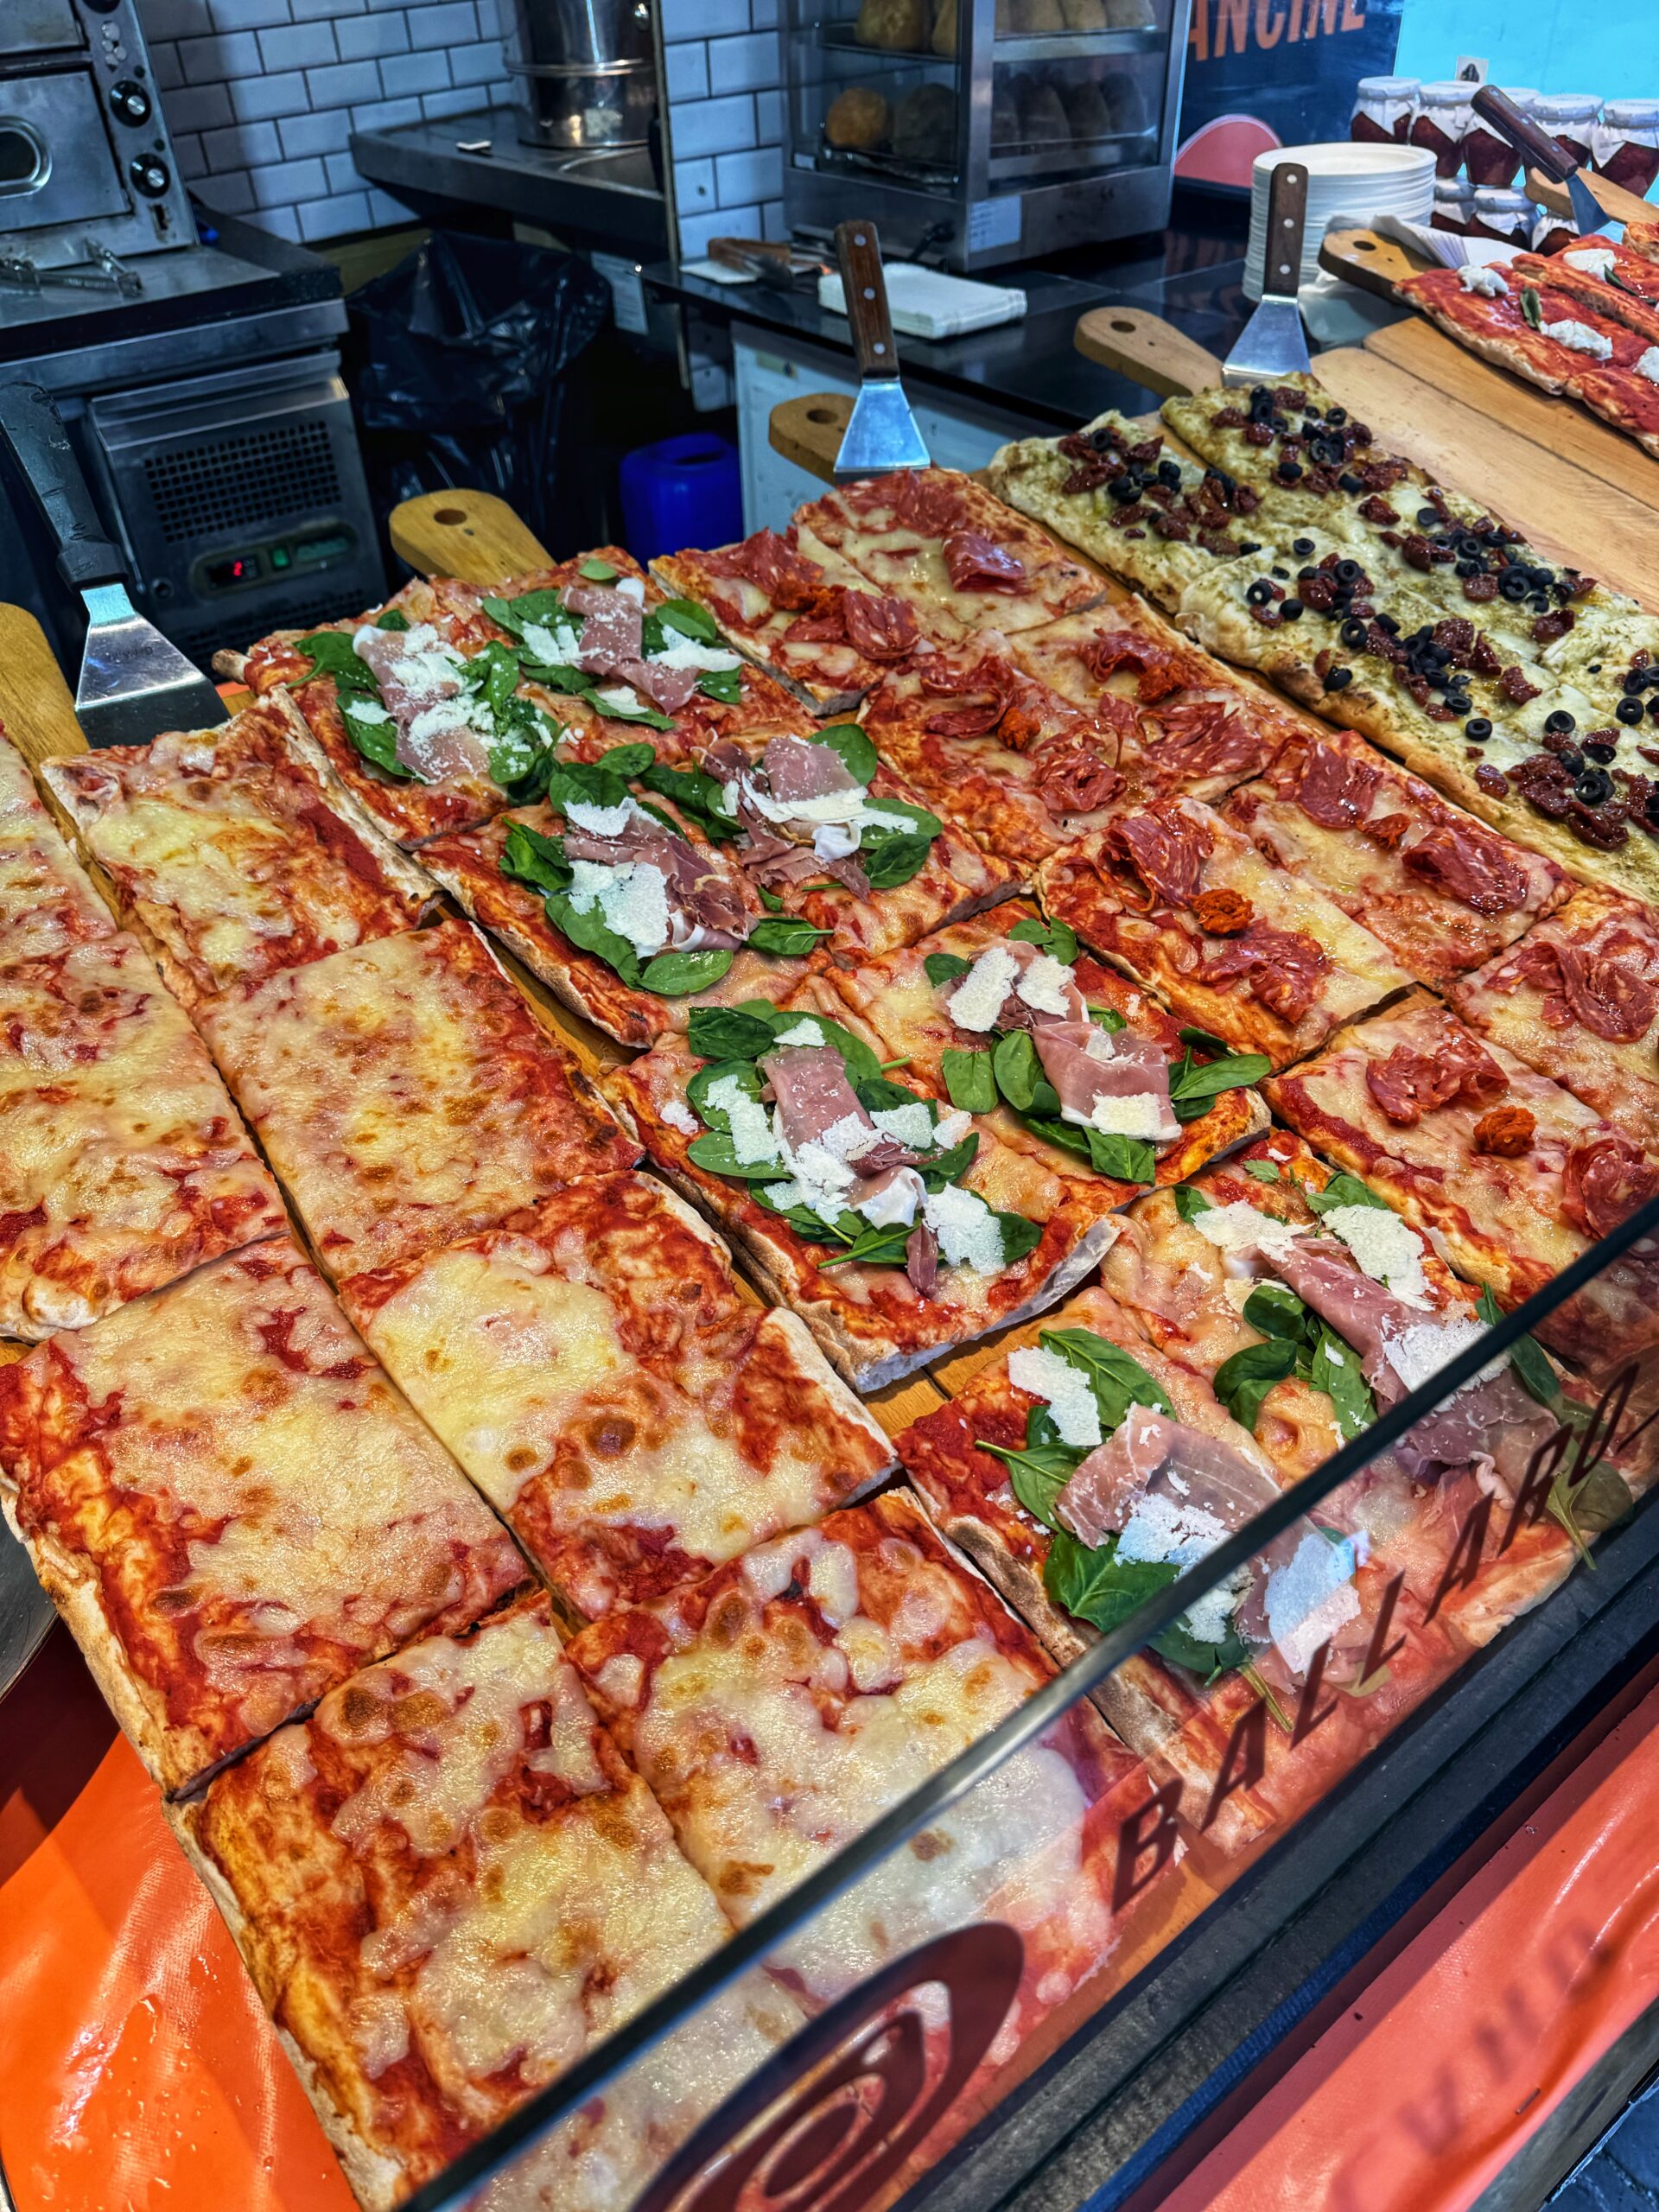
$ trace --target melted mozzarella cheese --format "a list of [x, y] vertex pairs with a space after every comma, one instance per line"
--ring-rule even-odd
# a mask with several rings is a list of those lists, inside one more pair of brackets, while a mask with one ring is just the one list
[[1541, 325], [1541, 334], [1573, 351], [1599, 359], [1611, 359], [1614, 349], [1611, 340], [1580, 321], [1570, 318]]

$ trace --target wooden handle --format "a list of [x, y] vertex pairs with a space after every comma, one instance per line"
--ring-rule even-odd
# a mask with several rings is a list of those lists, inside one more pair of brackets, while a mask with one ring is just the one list
[[1141, 308], [1108, 306], [1090, 310], [1080, 317], [1073, 337], [1077, 349], [1090, 359], [1129, 378], [1162, 397], [1184, 396], [1224, 382], [1221, 360], [1158, 316]]
[[1384, 298], [1393, 298], [1398, 283], [1436, 264], [1411, 252], [1408, 249], [1366, 228], [1327, 232], [1318, 254], [1321, 268]]
[[1270, 176], [1264, 262], [1263, 295], [1294, 299], [1300, 290], [1309, 175], [1306, 165], [1285, 161], [1274, 166]]
[[770, 412], [769, 442], [780, 455], [824, 482], [834, 483], [836, 461], [854, 404], [851, 398], [838, 393], [807, 394], [777, 404]]
[[44, 634], [33, 615], [15, 605], [0, 605], [0, 725], [31, 765], [86, 751], [86, 741], [74, 714], [73, 696]]
[[1564, 182], [1579, 165], [1568, 149], [1529, 118], [1500, 89], [1484, 84], [1474, 91], [1471, 103], [1472, 111], [1522, 154], [1529, 164], [1557, 182]]
[[505, 502], [491, 494], [464, 490], [423, 494], [401, 503], [392, 512], [389, 526], [391, 544], [403, 561], [428, 575], [443, 575], [480, 585], [550, 565], [553, 557]]
[[849, 321], [861, 378], [895, 378], [899, 374], [895, 341], [888, 307], [878, 234], [874, 222], [861, 219], [842, 222], [836, 226], [836, 241]]

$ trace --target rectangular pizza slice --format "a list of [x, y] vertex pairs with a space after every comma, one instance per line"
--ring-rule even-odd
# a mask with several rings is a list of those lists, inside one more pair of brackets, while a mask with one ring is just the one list
[[1243, 832], [1202, 802], [1183, 797], [1121, 810], [1109, 829], [1046, 863], [1038, 880], [1045, 912], [1159, 993], [1174, 1010], [1232, 1051], [1263, 1054], [1279, 1067], [1307, 1053], [1339, 1025], [1408, 985], [1411, 978], [1382, 941], [1318, 887], [1268, 861]]
[[[906, 1492], [894, 1491], [748, 1554], [690, 1589], [586, 1629], [569, 1651], [620, 1745], [651, 1785], [689, 1857], [740, 1926], [746, 1925], [1044, 1685], [1053, 1672], [1033, 1639], [980, 1580], [953, 1560]], [[770, 1965], [817, 2011], [913, 1946], [963, 1923], [1001, 1917], [1016, 1928], [1027, 1948], [1017, 1996], [994, 2050], [1006, 2058], [1042, 2017], [1107, 1964], [1120, 1934], [1111, 1904], [1116, 1823], [1149, 1794], [1142, 1769], [1082, 1705], [770, 1955]]]
[[1651, 908], [1609, 891], [1586, 886], [1537, 923], [1522, 940], [1453, 984], [1449, 996], [1464, 1022], [1568, 1090], [1651, 1155], [1659, 1158], [1659, 921]]
[[[1575, 1547], [1554, 1520], [1535, 1519], [1449, 1593], [1440, 1591], [1460, 1522], [1479, 1503], [1495, 1428], [1510, 1476], [1526, 1474], [1534, 1430], [1551, 1438], [1557, 1421], [1508, 1376], [1486, 1380], [1409, 1433], [1414, 1459], [1376, 1463], [1196, 1602], [1093, 1693], [1121, 1737], [1179, 1787], [1182, 1818], [1230, 1857], [1297, 1817], [1481, 1643], [1570, 1572]], [[1113, 1628], [1264, 1510], [1294, 1475], [1269, 1461], [1225, 1411], [1190, 1351], [1224, 1341], [1225, 1299], [1213, 1287], [1219, 1255], [1298, 1252], [1297, 1278], [1313, 1299], [1318, 1271], [1366, 1283], [1344, 1243], [1294, 1225], [1299, 1198], [1276, 1214], [1243, 1198], [1191, 1211], [1189, 1226], [1217, 1225], [1211, 1242], [1180, 1256], [1191, 1340], [1165, 1314], [1153, 1328], [1103, 1289], [1087, 1292], [977, 1373], [961, 1393], [897, 1439], [901, 1459], [942, 1529], [976, 1558], [1062, 1661]], [[1151, 1268], [1127, 1269], [1132, 1285], [1161, 1292], [1160, 1243], [1182, 1219], [1171, 1192], [1142, 1200], [1138, 1251]], [[1314, 1391], [1276, 1389], [1280, 1441], [1311, 1416], [1311, 1443], [1326, 1425]], [[1425, 1305], [1411, 1326], [1459, 1350], [1484, 1324]], [[1409, 1333], [1386, 1348], [1409, 1368]], [[1255, 1216], [1249, 1237], [1233, 1232], [1241, 1212]], [[1370, 1656], [1375, 1642], [1389, 1651], [1386, 1668]], [[1250, 1352], [1230, 1354], [1235, 1377]]]
[[131, 937], [114, 935], [0, 971], [0, 1334], [34, 1339], [86, 1323], [210, 1260], [286, 1228], [283, 1204], [196, 1033]]
[[640, 1155], [586, 1076], [536, 1020], [474, 930], [464, 922], [445, 922], [432, 929], [390, 936], [224, 995], [202, 1014], [204, 1034], [295, 1204], [322, 1262], [336, 1279], [423, 1251], [496, 1222], [515, 1208], [587, 1177], [632, 1166]]
[[113, 935], [116, 925], [38, 796], [27, 762], [0, 728], [0, 968], [65, 953], [79, 944]]
[[1058, 1173], [1044, 1160], [1001, 1143], [983, 1122], [885, 1073], [871, 1045], [810, 1002], [780, 1008], [758, 1000], [743, 1007], [694, 1014], [685, 1038], [670, 1037], [607, 1078], [607, 1087], [634, 1118], [657, 1167], [742, 1246], [764, 1290], [801, 1316], [835, 1367], [861, 1391], [873, 1391], [969, 1340], [1050, 1305], [1086, 1274], [1110, 1243], [1116, 1189], [1089, 1175]]
[[588, 1618], [663, 1594], [783, 1530], [810, 1523], [876, 1481], [893, 1464], [887, 1436], [832, 1372], [796, 1316], [763, 1308], [739, 1293], [725, 1249], [701, 1218], [653, 1177], [628, 1174], [599, 1178], [549, 1198], [499, 1228], [342, 1285], [344, 1306], [419, 1411], [520, 1538], [572, 1616]]
[[1267, 1110], [1249, 1084], [1269, 1070], [1264, 1058], [1197, 1053], [1174, 1019], [1147, 992], [1080, 949], [1071, 931], [1044, 923], [1028, 905], [1011, 902], [983, 912], [874, 963], [826, 967], [818, 995], [828, 987], [879, 1046], [883, 1061], [900, 1063], [938, 1097], [988, 1119], [1001, 1145], [1030, 1152], [1056, 1173], [1077, 1175], [1085, 1165], [1127, 1196], [1135, 1186], [1180, 1181], [1216, 1154], [1230, 1150], [1267, 1127]]
[[795, 528], [803, 543], [817, 542], [838, 555], [878, 588], [912, 605], [925, 628], [937, 608], [969, 632], [991, 628], [1007, 632], [1034, 627], [1095, 602], [1105, 587], [1097, 572], [1067, 554], [1052, 537], [962, 474], [929, 467], [868, 478], [836, 488], [798, 512]]
[[1415, 979], [1443, 987], [1511, 944], [1567, 898], [1571, 886], [1560, 867], [1485, 827], [1354, 736], [1308, 725], [1283, 747], [1259, 779], [1234, 790], [1220, 810], [1249, 836], [1268, 861], [1322, 889], [1351, 918], [1369, 929]]
[[413, 925], [436, 895], [431, 881], [383, 834], [335, 811], [320, 779], [291, 747], [289, 717], [270, 701], [260, 701], [216, 729], [167, 733], [147, 746], [108, 747], [45, 764], [45, 781], [74, 821], [86, 850], [113, 886], [124, 917], [147, 944], [170, 988], [188, 1007], [197, 1007], [233, 984], [257, 982], [269, 975]]
[[652, 561], [652, 574], [671, 593], [705, 606], [715, 615], [724, 638], [805, 697], [819, 713], [846, 710], [922, 641], [956, 643], [963, 634], [962, 626], [939, 607], [925, 607], [925, 632], [917, 608], [907, 601], [872, 591], [863, 575], [820, 543], [810, 557], [798, 546], [793, 526], [785, 535], [765, 529], [738, 543], [709, 551], [689, 549]]
[[467, 1625], [527, 1579], [524, 1560], [506, 1533], [390, 1383], [293, 1243], [280, 1237], [250, 1248], [79, 1331], [59, 1335], [0, 1373], [0, 1455], [6, 1511], [122, 1726], [164, 1789], [186, 1791], [364, 1664], [429, 1628]]
[[[1264, 1087], [1273, 1109], [1321, 1154], [1363, 1179], [1427, 1234], [1465, 1275], [1489, 1287], [1505, 1309], [1539, 1290], [1659, 1189], [1659, 1166], [1574, 1096], [1495, 1043], [1487, 1046], [1425, 992], [1417, 991], [1380, 1015], [1337, 1033], [1319, 1057], [1269, 1080]], [[1542, 1341], [1590, 1372], [1606, 1371], [1659, 1338], [1659, 1264], [1640, 1246], [1607, 1267], [1539, 1326]]]
[[[434, 1636], [359, 1674], [226, 1774], [175, 1820], [181, 1841], [220, 1908], [364, 2211], [387, 2212], [721, 1945], [731, 1929], [714, 1895], [682, 1855], [663, 1813], [597, 1721], [538, 1597], [498, 1614], [469, 1634]], [[758, 1974], [743, 1980], [635, 2063], [512, 2166], [514, 2197], [563, 2212], [602, 2212], [632, 2202], [678, 2142], [801, 2024], [789, 1997]]]

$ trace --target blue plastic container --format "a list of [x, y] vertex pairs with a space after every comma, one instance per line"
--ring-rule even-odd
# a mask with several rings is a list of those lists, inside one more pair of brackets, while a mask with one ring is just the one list
[[728, 440], [710, 433], [693, 432], [632, 450], [622, 458], [620, 472], [625, 543], [641, 563], [690, 546], [717, 547], [743, 536], [739, 454]]

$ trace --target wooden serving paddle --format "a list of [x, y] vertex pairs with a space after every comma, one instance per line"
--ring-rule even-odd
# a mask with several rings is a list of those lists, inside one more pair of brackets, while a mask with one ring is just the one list
[[1319, 247], [1319, 258], [1321, 268], [1377, 296], [1393, 300], [1399, 283], [1437, 264], [1366, 227], [1328, 232]]
[[468, 490], [426, 493], [403, 502], [391, 513], [389, 532], [394, 550], [410, 566], [426, 575], [447, 575], [481, 586], [551, 565], [553, 556], [505, 501], [487, 493]]
[[781, 456], [827, 484], [836, 482], [836, 463], [854, 408], [852, 397], [836, 392], [808, 393], [778, 404], [771, 410], [768, 429], [769, 443]]
[[1080, 317], [1074, 334], [1075, 346], [1088, 359], [1122, 374], [1162, 397], [1180, 397], [1223, 383], [1223, 365], [1219, 359], [1156, 315], [1137, 307], [1108, 305], [1090, 309]]

